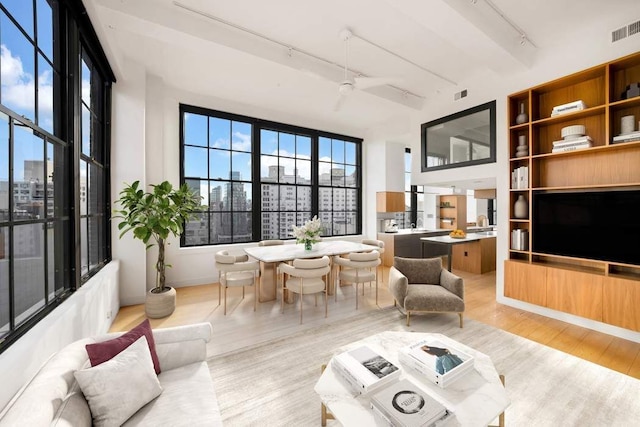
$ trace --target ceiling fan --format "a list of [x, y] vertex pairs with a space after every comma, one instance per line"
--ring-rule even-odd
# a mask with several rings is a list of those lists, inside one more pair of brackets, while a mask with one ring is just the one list
[[357, 76], [349, 79], [348, 60], [348, 56], [349, 40], [352, 38], [353, 34], [349, 29], [345, 29], [340, 32], [340, 37], [345, 43], [344, 79], [339, 85], [338, 90], [338, 98], [334, 107], [334, 111], [338, 111], [341, 107], [348, 96], [355, 89], [363, 90], [364, 89], [396, 83], [398, 79], [394, 78]]

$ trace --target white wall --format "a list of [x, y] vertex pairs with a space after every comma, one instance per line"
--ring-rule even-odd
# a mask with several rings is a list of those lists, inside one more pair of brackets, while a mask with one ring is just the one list
[[0, 385], [0, 408], [4, 407], [21, 387], [32, 378], [45, 361], [56, 352], [71, 342], [90, 336], [107, 332], [119, 308], [118, 278], [119, 272], [119, 261], [112, 261], [101, 270], [77, 291], [0, 355]]

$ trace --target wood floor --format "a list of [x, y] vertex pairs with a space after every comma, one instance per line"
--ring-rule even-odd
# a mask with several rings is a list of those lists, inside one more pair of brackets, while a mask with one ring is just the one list
[[[355, 313], [355, 287], [345, 285], [339, 289], [336, 303], [333, 296], [329, 298], [328, 319], [324, 318], [324, 300], [319, 296], [316, 307], [313, 296], [305, 296], [303, 308], [303, 323], [300, 324], [299, 302], [284, 305], [284, 315], [280, 311], [281, 307], [280, 300], [258, 304], [257, 311], [253, 312], [253, 288], [247, 288], [245, 299], [242, 299], [242, 289], [230, 289], [227, 298], [227, 316], [223, 314], [223, 306], [218, 304], [218, 284], [177, 288], [177, 309], [172, 315], [164, 319], [150, 319], [153, 327], [168, 327], [200, 322], [211, 322], [215, 336], [207, 348], [209, 355], [221, 354], [239, 348], [281, 337], [339, 319], [346, 319]], [[500, 304], [495, 301], [495, 272], [479, 275], [453, 270], [464, 279], [466, 308], [465, 317], [479, 321], [628, 375], [640, 380], [640, 344]], [[360, 288], [358, 313], [369, 310], [392, 309], [393, 300], [382, 282], [379, 287], [378, 305], [375, 304], [375, 289], [365, 285], [364, 297]], [[111, 327], [111, 331], [121, 331], [130, 329], [145, 318], [143, 304], [121, 308]], [[454, 314], [435, 314], [426, 316], [451, 316], [451, 322], [457, 322], [458, 317]], [[383, 275], [386, 282], [388, 269]]]

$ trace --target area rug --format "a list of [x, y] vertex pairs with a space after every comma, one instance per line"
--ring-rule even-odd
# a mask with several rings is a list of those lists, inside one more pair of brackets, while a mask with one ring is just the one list
[[[490, 356], [498, 372], [505, 375], [507, 392], [512, 402], [505, 414], [506, 426], [640, 426], [640, 381], [625, 375], [476, 321], [466, 320], [463, 330], [458, 327], [457, 316], [439, 315], [414, 316], [411, 327], [406, 327], [404, 317], [396, 310], [391, 308], [358, 315], [345, 320], [332, 322], [282, 338], [217, 356], [208, 361], [216, 389], [224, 426], [320, 426], [320, 401], [313, 389], [320, 374], [321, 365], [329, 360], [336, 349], [349, 343], [382, 331], [409, 331], [442, 333]], [[335, 421], [330, 421], [327, 425], [340, 425]]]

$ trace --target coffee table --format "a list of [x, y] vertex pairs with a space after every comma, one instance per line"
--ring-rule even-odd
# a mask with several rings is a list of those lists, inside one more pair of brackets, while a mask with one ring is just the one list
[[[421, 387], [431, 396], [454, 413], [446, 421], [446, 426], [486, 426], [502, 413], [511, 403], [490, 357], [441, 334], [388, 331], [373, 335], [361, 340], [336, 349], [335, 354], [366, 344], [393, 363], [402, 368], [401, 378], [408, 377]], [[398, 349], [423, 339], [434, 339], [473, 355], [475, 359], [474, 369], [444, 389], [443, 389], [416, 374], [398, 362]], [[317, 382], [314, 389], [330, 412], [343, 426], [376, 426], [376, 421], [370, 406], [370, 398], [366, 395], [355, 395], [342, 379], [334, 372], [331, 360]]]

